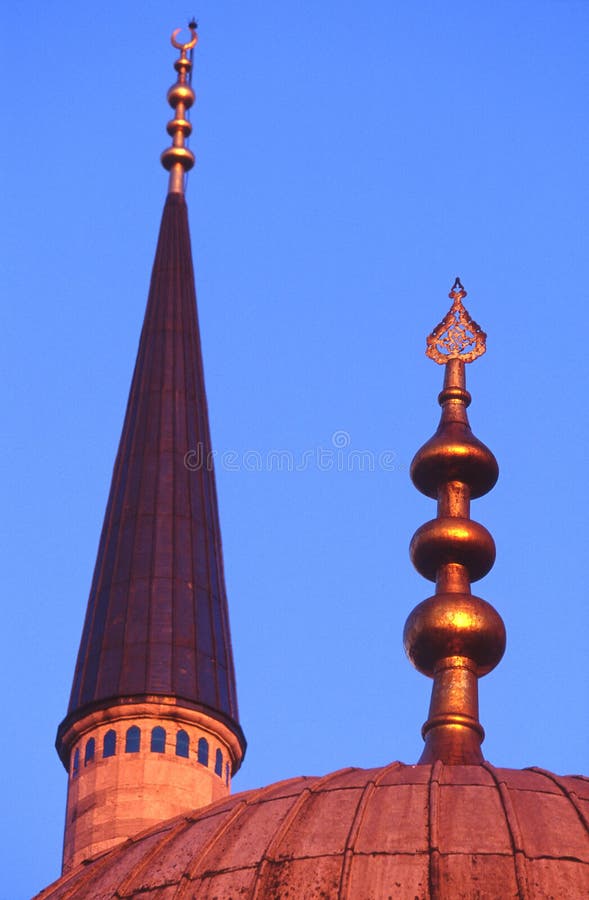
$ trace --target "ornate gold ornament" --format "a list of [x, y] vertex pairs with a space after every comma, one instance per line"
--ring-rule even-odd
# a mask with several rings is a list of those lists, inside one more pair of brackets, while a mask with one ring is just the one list
[[445, 364], [452, 359], [458, 359], [467, 364], [486, 352], [486, 334], [470, 316], [462, 302], [467, 293], [460, 281], [457, 277], [448, 296], [453, 300], [452, 306], [447, 314], [427, 338], [426, 355], [439, 364]]

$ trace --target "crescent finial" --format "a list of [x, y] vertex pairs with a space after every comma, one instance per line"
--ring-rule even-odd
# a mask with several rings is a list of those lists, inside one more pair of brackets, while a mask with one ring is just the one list
[[171, 44], [177, 49], [184, 53], [189, 50], [195, 47], [198, 40], [198, 36], [196, 32], [196, 26], [191, 23], [189, 27], [192, 36], [190, 41], [186, 43], [179, 43], [176, 39], [182, 29], [180, 28], [174, 30], [171, 37]]

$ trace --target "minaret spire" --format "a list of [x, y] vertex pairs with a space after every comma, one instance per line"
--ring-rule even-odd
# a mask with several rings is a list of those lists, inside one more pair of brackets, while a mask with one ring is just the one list
[[486, 351], [486, 336], [461, 303], [467, 294], [457, 277], [449, 296], [453, 302], [449, 312], [427, 339], [426, 355], [445, 367], [444, 387], [438, 399], [442, 409], [440, 424], [434, 436], [418, 451], [411, 464], [411, 478], [421, 493], [438, 500], [437, 517], [419, 528], [412, 539], [410, 553], [414, 565], [423, 576], [436, 583], [435, 595], [417, 606], [407, 620], [404, 632], [405, 650], [416, 668], [434, 680], [429, 716], [421, 731], [426, 743], [419, 763], [469, 764], [482, 762], [481, 744], [485, 735], [478, 716], [478, 678], [490, 672], [499, 662], [505, 649], [505, 629], [501, 618], [491, 605], [471, 593], [470, 584], [486, 575], [494, 563], [495, 547], [490, 533], [481, 525], [470, 519], [470, 502], [491, 490], [498, 478], [498, 465], [491, 451], [471, 433], [466, 410], [472, 400], [465, 383], [465, 366]]
[[178, 82], [168, 94], [177, 116], [167, 125], [175, 143], [164, 155], [164, 163], [170, 170], [170, 189], [164, 207], [146, 310], [120, 443], [116, 458], [67, 715], [57, 731], [57, 750], [69, 774], [64, 853], [65, 871], [153, 824], [226, 795], [245, 752], [245, 740], [239, 723], [214, 473], [183, 175], [195, 159], [183, 142], [190, 130], [185, 114], [194, 96], [187, 79], [191, 64], [186, 53], [196, 44], [195, 24], [190, 25], [192, 40], [186, 44], [172, 43], [179, 49]]

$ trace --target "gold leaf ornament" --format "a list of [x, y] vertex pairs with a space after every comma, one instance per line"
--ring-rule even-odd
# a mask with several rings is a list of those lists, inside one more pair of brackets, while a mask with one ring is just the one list
[[426, 355], [439, 364], [445, 364], [452, 359], [458, 359], [466, 363], [470, 362], [486, 352], [486, 334], [471, 317], [461, 301], [468, 295], [457, 277], [449, 296], [454, 301], [448, 313], [427, 338]]

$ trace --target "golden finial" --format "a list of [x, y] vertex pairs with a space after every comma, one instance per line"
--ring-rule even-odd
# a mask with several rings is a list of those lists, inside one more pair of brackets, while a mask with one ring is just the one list
[[427, 338], [426, 355], [439, 364], [445, 364], [451, 359], [460, 359], [464, 362], [470, 362], [486, 352], [486, 335], [479, 326], [470, 316], [461, 301], [468, 295], [457, 276], [448, 297], [453, 301], [451, 308], [445, 317]]
[[188, 25], [191, 35], [191, 40], [185, 43], [178, 42], [177, 38], [181, 30], [176, 28], [171, 37], [171, 44], [180, 51], [180, 55], [174, 64], [178, 77], [177, 81], [169, 90], [167, 96], [168, 102], [175, 112], [174, 118], [167, 125], [167, 131], [172, 137], [173, 144], [160, 155], [162, 164], [169, 172], [169, 192], [184, 194], [184, 174], [194, 166], [195, 160], [194, 154], [184, 143], [191, 133], [192, 127], [187, 117], [187, 112], [194, 102], [195, 95], [190, 83], [192, 66], [192, 51], [198, 41], [196, 21], [192, 20]]
[[436, 584], [435, 594], [417, 606], [407, 620], [404, 632], [405, 650], [416, 668], [434, 679], [429, 716], [422, 730], [425, 747], [419, 763], [431, 763], [439, 759], [448, 764], [468, 764], [482, 762], [481, 743], [485, 735], [478, 717], [478, 678], [488, 673], [499, 663], [505, 649], [505, 630], [501, 618], [491, 605], [471, 593], [470, 584], [486, 575], [494, 563], [495, 546], [491, 535], [483, 526], [470, 519], [470, 501], [492, 490], [498, 475], [498, 466], [492, 452], [472, 434], [466, 411], [471, 399], [465, 385], [465, 364], [485, 351], [484, 334], [463, 309], [462, 300], [466, 293], [457, 278], [450, 294], [453, 304], [449, 314], [428, 339], [428, 355], [446, 365], [444, 387], [438, 399], [442, 409], [440, 424], [434, 436], [418, 451], [411, 465], [411, 479], [421, 492], [437, 500], [437, 517], [421, 526], [412, 538], [410, 556], [418, 571]]

